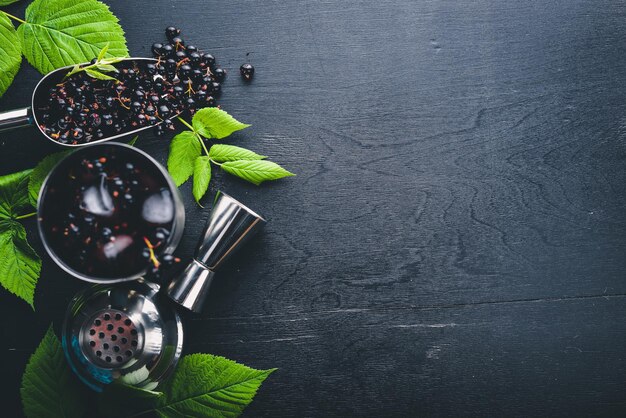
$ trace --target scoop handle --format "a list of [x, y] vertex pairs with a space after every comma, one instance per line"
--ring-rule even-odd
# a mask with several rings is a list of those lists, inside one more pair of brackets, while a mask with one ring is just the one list
[[28, 126], [32, 125], [34, 121], [32, 116], [32, 112], [30, 107], [23, 108], [0, 113], [0, 132]]

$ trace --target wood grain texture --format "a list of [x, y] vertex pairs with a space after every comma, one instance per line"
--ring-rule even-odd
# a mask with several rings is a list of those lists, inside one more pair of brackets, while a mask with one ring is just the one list
[[[224, 141], [247, 147], [284, 165], [299, 176], [256, 188], [221, 173], [215, 175], [210, 190], [224, 189], [269, 218], [268, 228], [221, 273], [203, 315], [185, 315], [185, 351], [217, 353], [259, 368], [280, 367], [265, 383], [247, 416], [608, 416], [626, 413], [626, 279], [626, 42], [626, 4], [607, 0], [507, 1], [486, 0], [463, 2], [426, 0], [209, 2], [157, 0], [150, 2], [108, 1], [126, 30], [132, 55], [145, 55], [170, 23], [182, 27], [186, 40], [214, 53], [229, 72], [221, 105], [237, 118], [254, 126]], [[83, 284], [66, 276], [46, 257], [36, 299], [37, 313], [4, 292], [0, 308], [7, 411], [19, 410], [19, 375], [50, 321], [59, 328], [66, 304]], [[0, 174], [28, 168], [52, 149], [31, 130], [0, 135]], [[189, 221], [179, 254], [189, 258], [209, 211], [194, 205], [189, 184], [182, 187]], [[39, 75], [26, 64], [0, 103], [0, 110], [25, 105]], [[168, 141], [146, 134], [137, 144], [164, 163]], [[248, 58], [257, 70], [253, 83], [245, 86], [236, 71]], [[32, 222], [28, 229], [37, 250], [42, 253]], [[21, 15], [25, 3], [6, 8]]]

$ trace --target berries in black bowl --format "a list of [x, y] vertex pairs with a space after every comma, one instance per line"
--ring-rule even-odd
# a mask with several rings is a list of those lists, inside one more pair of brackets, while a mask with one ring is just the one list
[[38, 213], [40, 232], [47, 250], [55, 261], [68, 272], [85, 280], [96, 281], [117, 281], [135, 278], [160, 265], [159, 259], [173, 249], [180, 239], [184, 222], [184, 210], [176, 188], [163, 169], [144, 153], [126, 145], [110, 143], [85, 148], [71, 154], [55, 167], [42, 189]]

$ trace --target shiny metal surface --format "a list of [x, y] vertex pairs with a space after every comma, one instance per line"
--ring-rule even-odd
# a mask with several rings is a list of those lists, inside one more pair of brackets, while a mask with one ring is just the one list
[[31, 108], [24, 108], [0, 113], [0, 132], [28, 126], [32, 125], [34, 120], [31, 113]]
[[[167, 246], [162, 250], [164, 254], [173, 253], [182, 238], [185, 221], [185, 210], [181, 195], [172, 178], [164, 167], [148, 154], [141, 150], [127, 144], [113, 142], [109, 142], [105, 144], [88, 145], [91, 147], [100, 147], [104, 149], [108, 147], [120, 147], [132, 152], [138, 153], [144, 157], [155, 166], [164, 177], [166, 181], [174, 201], [174, 219], [172, 229], [167, 242]], [[55, 262], [58, 266], [71, 275], [79, 279], [90, 282], [103, 284], [130, 281], [142, 277], [147, 273], [148, 267], [134, 275], [122, 278], [100, 278], [87, 275], [77, 271], [64, 262], [54, 251], [49, 244], [42, 223], [42, 213], [45, 202], [47, 186], [50, 180], [55, 174], [58, 167], [62, 165], [65, 160], [65, 157], [52, 169], [44, 181], [38, 198], [37, 213], [39, 234], [45, 249], [48, 254]], [[78, 153], [84, 152], [85, 148], [71, 153], [70, 156], [74, 156]], [[107, 154], [104, 150], [102, 154]]]
[[[144, 130], [149, 129], [162, 123], [160, 122], [156, 124], [143, 127], [83, 144], [62, 144], [47, 135], [40, 127], [41, 122], [37, 117], [37, 104], [43, 100], [47, 100], [49, 87], [57, 83], [75, 66], [70, 64], [70, 66], [62, 67], [49, 73], [38, 82], [33, 92], [31, 100], [31, 108], [19, 109], [0, 114], [0, 131], [13, 129], [31, 125], [35, 125], [42, 135], [55, 144], [59, 146], [71, 148], [82, 147], [113, 140], [136, 134]], [[155, 62], [158, 60], [151, 58], [131, 57], [122, 61], [138, 61]], [[23, 113], [28, 111], [28, 118], [23, 116], [19, 117], [15, 117], [15, 112]], [[84, 63], [79, 66], [89, 65], [91, 63]]]
[[220, 191], [216, 196], [215, 203], [208, 220], [203, 234], [198, 244], [194, 259], [181, 275], [172, 281], [167, 290], [168, 295], [175, 301], [185, 307], [195, 312], [200, 311], [208, 293], [213, 277], [213, 273], [245, 242], [267, 222], [262, 217], [232, 197]]
[[63, 327], [62, 344], [66, 358], [71, 368], [85, 384], [97, 391], [101, 391], [108, 385], [116, 381], [146, 389], [153, 390], [171, 374], [182, 352], [183, 334], [182, 324], [178, 315], [170, 305], [159, 299], [158, 286], [141, 280], [112, 286], [95, 285], [76, 295], [68, 307]]
[[182, 306], [192, 311], [197, 312], [201, 311], [202, 307], [210, 288], [215, 273], [207, 268], [196, 260], [192, 260], [178, 279], [173, 280], [168, 289], [168, 295], [176, 302]]

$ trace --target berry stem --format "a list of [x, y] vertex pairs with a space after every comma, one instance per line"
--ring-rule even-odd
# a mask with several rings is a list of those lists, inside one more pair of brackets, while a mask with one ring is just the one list
[[26, 24], [27, 22], [22, 19], [19, 18], [8, 13], [4, 11], [0, 10], [0, 12], [4, 13], [6, 16], [21, 23]]
[[18, 220], [25, 219], [36, 215], [38, 213], [36, 212], [33, 212], [18, 216], [14, 219]]
[[160, 264], [160, 263], [156, 257], [154, 250], [155, 247], [153, 246], [149, 240], [145, 236], [144, 238], [144, 242], [145, 242], [150, 254], [150, 259], [153, 264], [156, 268], [159, 268]]

